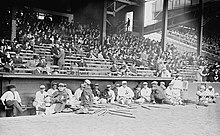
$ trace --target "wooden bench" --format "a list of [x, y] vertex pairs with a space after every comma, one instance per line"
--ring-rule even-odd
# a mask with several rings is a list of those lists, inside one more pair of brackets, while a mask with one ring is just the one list
[[[18, 113], [18, 116], [23, 116], [32, 115], [36, 115], [36, 108], [31, 106], [28, 106], [24, 108], [28, 109], [22, 113]], [[0, 117], [12, 117], [13, 115], [12, 116], [13, 112], [12, 110], [14, 109], [10, 108], [9, 108], [5, 106], [5, 107], [4, 111], [3, 109], [0, 109]]]

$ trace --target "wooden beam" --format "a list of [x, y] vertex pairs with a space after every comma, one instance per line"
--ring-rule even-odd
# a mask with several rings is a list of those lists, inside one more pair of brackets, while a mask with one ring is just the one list
[[115, 1], [119, 2], [131, 5], [139, 6], [140, 5], [135, 2], [133, 2], [129, 0], [117, 0]]

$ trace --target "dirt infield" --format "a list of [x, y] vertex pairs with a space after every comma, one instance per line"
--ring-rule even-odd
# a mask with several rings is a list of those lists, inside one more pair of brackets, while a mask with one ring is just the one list
[[58, 136], [138, 136], [136, 135], [149, 136], [220, 136], [220, 99], [219, 97], [216, 104], [211, 104], [210, 106], [206, 107], [192, 105], [180, 106], [175, 106], [163, 105], [167, 109], [155, 108], [151, 108], [151, 110], [146, 109], [139, 107], [136, 109], [131, 109], [131, 113], [136, 117], [134, 118], [130, 118], [107, 114], [104, 116], [98, 116], [98, 114], [88, 115], [69, 113], [64, 113], [47, 116], [28, 116], [5, 118], [0, 118], [0, 136]]

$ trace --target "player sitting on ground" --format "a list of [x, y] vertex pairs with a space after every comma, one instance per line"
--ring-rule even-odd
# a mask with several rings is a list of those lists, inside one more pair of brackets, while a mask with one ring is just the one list
[[199, 90], [198, 90], [196, 94], [197, 96], [197, 105], [201, 105], [208, 106], [208, 100], [207, 96], [206, 98], [207, 94], [205, 90], [205, 86], [203, 85], [201, 85]]

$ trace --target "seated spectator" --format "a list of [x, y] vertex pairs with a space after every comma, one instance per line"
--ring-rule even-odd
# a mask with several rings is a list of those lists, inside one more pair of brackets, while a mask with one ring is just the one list
[[111, 67], [110, 66], [111, 75], [117, 75], [115, 76], [121, 75], [121, 71], [120, 73], [119, 70], [116, 64], [117, 63], [113, 63]]
[[45, 86], [43, 85], [41, 85], [40, 88], [40, 90], [36, 92], [35, 99], [33, 103], [33, 106], [36, 107], [37, 112], [37, 116], [38, 115], [45, 113], [46, 107], [48, 106], [49, 108], [50, 104], [50, 98], [48, 94], [45, 90]]
[[137, 72], [136, 64], [134, 62], [131, 67], [130, 65], [130, 68], [128, 74], [129, 72], [129, 75], [133, 76], [137, 76], [138, 75]]
[[114, 103], [115, 98], [115, 94], [113, 90], [111, 89], [111, 85], [107, 85], [107, 88], [103, 91], [101, 92], [101, 96], [100, 103]]
[[41, 74], [46, 74], [50, 75], [51, 73], [50, 67], [47, 66], [47, 63], [45, 59], [45, 56], [41, 56], [41, 59], [40, 57], [39, 62], [36, 66], [38, 70]]
[[39, 63], [39, 57], [36, 55], [34, 55], [32, 60], [28, 60], [27, 64], [26, 62], [26, 67], [32, 69], [34, 74], [40, 74], [41, 72], [37, 67], [37, 66]]
[[19, 94], [16, 90], [16, 89], [15, 85], [11, 85], [7, 86], [8, 90], [1, 96], [1, 100], [3, 104], [4, 105], [8, 107], [9, 108], [13, 108], [13, 116], [17, 116], [19, 111], [21, 113], [22, 113], [27, 109], [23, 108], [22, 109], [21, 99]]
[[5, 53], [0, 56], [2, 56], [1, 61], [2, 64], [4, 68], [5, 73], [6, 72], [12, 72], [14, 69], [13, 61], [9, 52], [9, 50], [5, 50]]
[[132, 100], [133, 96], [134, 98], [134, 93], [131, 88], [127, 86], [127, 81], [122, 81], [122, 85], [123, 86], [119, 87], [118, 92], [118, 99], [119, 103], [123, 104], [127, 104], [127, 105], [131, 104]]
[[166, 68], [165, 66], [163, 69], [162, 67], [161, 77], [167, 77], [165, 78], [171, 77], [171, 74]]
[[120, 68], [120, 72], [122, 73], [122, 77], [124, 75], [128, 75], [129, 69], [127, 64], [124, 60]]
[[22, 57], [21, 59], [20, 54], [15, 54], [15, 57], [12, 57], [13, 63], [14, 63], [14, 67], [18, 67], [19, 69], [19, 67], [23, 68], [26, 66], [23, 64]]
[[151, 98], [150, 100], [151, 90], [152, 89], [148, 88], [148, 83], [146, 82], [143, 83], [144, 87], [141, 89], [140, 94], [140, 98], [135, 101], [138, 103], [150, 102]]
[[87, 67], [87, 63], [85, 62], [83, 58], [81, 58], [81, 59], [78, 63], [78, 67]]

